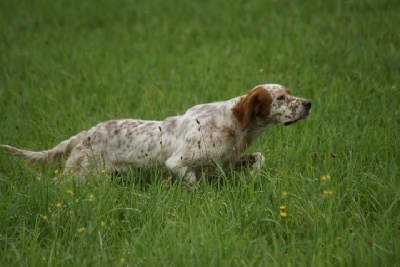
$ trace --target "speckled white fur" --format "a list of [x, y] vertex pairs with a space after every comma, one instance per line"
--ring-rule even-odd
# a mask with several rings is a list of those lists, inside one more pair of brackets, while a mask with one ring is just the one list
[[3, 144], [3, 148], [15, 155], [23, 157], [33, 163], [53, 163], [63, 155], [68, 155], [65, 172], [75, 174], [83, 178], [90, 169], [100, 170], [105, 169], [111, 172], [120, 172], [132, 167], [144, 168], [156, 166], [165, 168], [178, 177], [190, 183], [197, 181], [202, 170], [216, 168], [217, 164], [225, 170], [248, 168], [253, 172], [260, 169], [265, 163], [265, 157], [258, 152], [247, 155], [243, 154], [246, 148], [264, 131], [277, 123], [288, 125], [306, 117], [311, 109], [311, 102], [304, 99], [293, 97], [287, 89], [280, 85], [274, 84], [267, 84], [257, 86], [245, 95], [225, 101], [198, 105], [191, 108], [183, 115], [168, 118], [163, 121], [151, 121], [128, 119], [103, 122], [64, 141], [52, 149], [40, 152], [25, 151]]

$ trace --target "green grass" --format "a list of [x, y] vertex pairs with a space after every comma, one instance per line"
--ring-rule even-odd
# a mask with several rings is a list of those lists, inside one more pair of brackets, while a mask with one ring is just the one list
[[[282, 83], [296, 95], [313, 100], [313, 110], [308, 119], [289, 127], [278, 126], [263, 134], [250, 150], [263, 152], [267, 157], [267, 166], [255, 182], [243, 173], [236, 174], [234, 182], [221, 182], [216, 185], [201, 181], [199, 189], [190, 194], [178, 184], [167, 186], [163, 176], [148, 183], [139, 177], [131, 177], [135, 183], [120, 185], [106, 177], [82, 184], [54, 173], [55, 168], [28, 168], [20, 161], [0, 151], [0, 266], [80, 266], [157, 265], [180, 266], [400, 266], [400, 184], [399, 179], [400, 153], [400, 32], [400, 4], [395, 0], [345, 1], [195, 1], [179, 0], [169, 3], [162, 1], [74, 1], [18, 1], [0, 2], [0, 142], [34, 150], [50, 148], [68, 137], [101, 121], [117, 118], [161, 119], [182, 113], [194, 104], [223, 100], [240, 95], [259, 83]], [[279, 205], [286, 205], [287, 218], [280, 218]], [[320, 180], [330, 174], [331, 180]]]

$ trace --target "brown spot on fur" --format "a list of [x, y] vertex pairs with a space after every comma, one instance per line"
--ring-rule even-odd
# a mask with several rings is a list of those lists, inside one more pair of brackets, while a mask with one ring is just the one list
[[234, 128], [230, 127], [223, 127], [222, 126], [221, 131], [227, 133], [228, 137], [231, 138], [236, 138], [236, 133]]
[[77, 166], [82, 165], [83, 160], [84, 162], [85, 156], [86, 155], [81, 155], [75, 160], [75, 164], [73, 165]]
[[248, 94], [240, 99], [232, 109], [232, 112], [234, 116], [240, 124], [240, 127], [243, 132], [246, 129], [250, 122], [254, 117], [259, 116], [268, 117], [270, 112], [270, 108], [272, 103], [272, 98], [269, 92], [262, 87], [258, 87], [248, 92]]
[[176, 126], [176, 119], [172, 118], [169, 118], [164, 121], [165, 128], [166, 126], [166, 131], [170, 132], [173, 131]]
[[118, 122], [116, 120], [113, 120], [106, 122], [104, 125], [107, 131], [111, 131], [115, 126]]

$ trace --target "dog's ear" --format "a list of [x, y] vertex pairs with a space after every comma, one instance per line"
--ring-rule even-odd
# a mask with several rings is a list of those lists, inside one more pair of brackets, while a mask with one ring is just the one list
[[239, 100], [236, 104], [232, 109], [233, 116], [236, 118], [240, 125], [241, 130], [244, 131], [249, 125], [252, 119], [257, 116], [268, 117], [270, 113], [270, 110], [272, 102], [272, 98], [269, 92], [265, 88], [261, 87], [257, 87], [249, 92]]

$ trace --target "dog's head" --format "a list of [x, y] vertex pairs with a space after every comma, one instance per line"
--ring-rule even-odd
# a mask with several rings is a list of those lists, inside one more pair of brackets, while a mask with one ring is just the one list
[[233, 114], [240, 124], [241, 129], [244, 130], [248, 127], [251, 122], [255, 122], [259, 124], [277, 123], [281, 123], [285, 125], [289, 125], [307, 117], [311, 109], [311, 102], [308, 100], [292, 96], [289, 90], [280, 85], [274, 84], [265, 84], [257, 86], [240, 99], [232, 109]]

